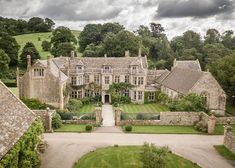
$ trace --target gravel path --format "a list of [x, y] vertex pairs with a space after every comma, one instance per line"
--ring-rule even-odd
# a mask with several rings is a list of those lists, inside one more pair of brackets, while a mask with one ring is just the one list
[[114, 113], [113, 115], [112, 105], [107, 104], [103, 104], [105, 105], [102, 105], [102, 114], [103, 122], [102, 126], [115, 126]]
[[96, 149], [102, 147], [111, 146], [115, 144], [122, 145], [141, 145], [145, 142], [149, 142], [161, 146], [168, 145], [173, 152], [197, 163], [201, 166], [207, 168], [232, 168], [228, 161], [219, 155], [213, 147], [213, 145], [217, 145], [222, 144], [223, 140], [223, 136], [192, 135], [158, 134], [131, 134], [109, 133], [52, 133], [50, 134], [44, 134], [44, 139], [48, 142], [49, 146], [45, 154], [42, 155], [42, 168], [71, 168], [76, 161], [81, 157], [88, 152]]

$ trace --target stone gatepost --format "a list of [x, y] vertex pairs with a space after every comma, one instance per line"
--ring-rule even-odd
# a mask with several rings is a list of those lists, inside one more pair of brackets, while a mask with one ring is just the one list
[[120, 125], [121, 117], [122, 110], [121, 112], [120, 108], [116, 108], [118, 109], [115, 109], [115, 125], [118, 126]]
[[213, 134], [213, 133], [215, 129], [216, 121], [216, 117], [214, 115], [213, 113], [209, 118], [207, 125], [208, 123], [208, 134]]
[[101, 124], [102, 120], [101, 109], [100, 107], [96, 107], [95, 109], [96, 117], [96, 124]]
[[53, 132], [52, 125], [52, 113], [51, 115], [50, 110], [49, 106], [46, 110], [46, 125], [45, 123], [46, 127], [46, 132], [51, 133]]

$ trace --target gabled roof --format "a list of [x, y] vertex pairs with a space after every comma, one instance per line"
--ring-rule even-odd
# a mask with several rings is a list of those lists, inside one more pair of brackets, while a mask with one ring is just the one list
[[201, 67], [199, 61], [197, 60], [177, 60], [175, 59], [173, 64], [173, 68], [178, 67], [176, 68], [188, 69], [197, 71], [201, 71]]
[[176, 91], [183, 94], [187, 94], [189, 91], [194, 85], [201, 77], [203, 74], [203, 72], [202, 71], [198, 71], [186, 69], [179, 68], [175, 67], [165, 78], [162, 82], [162, 85], [166, 87]]
[[14, 146], [23, 134], [27, 131], [31, 124], [35, 121], [36, 117], [36, 115], [27, 107], [0, 81], [0, 159]]
[[[55, 63], [54, 59], [51, 59], [47, 60], [40, 60], [38, 61], [42, 64], [46, 67], [47, 67], [47, 61], [50, 61], [50, 71], [52, 74], [53, 75], [57, 78], [59, 78], [59, 73], [61, 73], [61, 81], [63, 81], [63, 82], [67, 80], [68, 79], [67, 75], [66, 75], [60, 70], [58, 65]], [[34, 66], [38, 63], [36, 62]], [[56, 60], [58, 60], [57, 58]], [[62, 67], [62, 64], [61, 65]]]

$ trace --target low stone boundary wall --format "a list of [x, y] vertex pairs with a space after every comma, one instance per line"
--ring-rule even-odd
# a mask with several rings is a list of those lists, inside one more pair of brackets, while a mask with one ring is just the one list
[[46, 110], [31, 110], [42, 120], [45, 130], [45, 132], [53, 132], [52, 125], [52, 117], [55, 112], [55, 110], [50, 110], [49, 108]]
[[232, 127], [228, 125], [225, 125], [224, 128], [224, 144], [231, 152], [235, 154], [235, 135], [232, 131]]
[[62, 120], [62, 123], [65, 124], [93, 124], [91, 125], [96, 124], [96, 120]]
[[235, 124], [235, 117], [217, 117], [216, 120], [216, 124], [227, 124], [228, 120], [230, 123], [231, 124]]

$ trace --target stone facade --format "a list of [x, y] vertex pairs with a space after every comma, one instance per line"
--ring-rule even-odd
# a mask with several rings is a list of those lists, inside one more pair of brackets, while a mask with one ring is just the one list
[[100, 96], [103, 103], [112, 103], [111, 96], [108, 91], [111, 84], [123, 82], [133, 84], [133, 88], [124, 92], [122, 96], [128, 96], [133, 103], [144, 103], [144, 92], [152, 92], [148, 98], [150, 102], [155, 100], [155, 91], [160, 90], [173, 99], [177, 99], [192, 92], [205, 97], [208, 103], [208, 106], [211, 111], [218, 115], [224, 115], [226, 100], [226, 96], [224, 91], [209, 72], [203, 72], [198, 61], [175, 61], [171, 71], [165, 70], [149, 70], [148, 68], [147, 57], [142, 57], [140, 49], [137, 57], [130, 57], [127, 51], [124, 57], [74, 57], [74, 52], [71, 53], [71, 57], [65, 57], [49, 58], [46, 60], [37, 60], [35, 64], [31, 66], [30, 56], [28, 59], [28, 65], [27, 72], [21, 77], [17, 77], [19, 86], [20, 98], [36, 98], [41, 101], [62, 109], [70, 97], [71, 98], [80, 99], [86, 97], [91, 97]]

